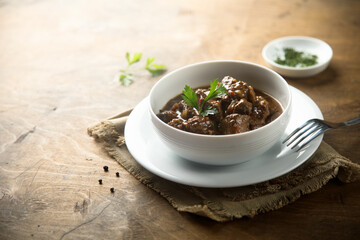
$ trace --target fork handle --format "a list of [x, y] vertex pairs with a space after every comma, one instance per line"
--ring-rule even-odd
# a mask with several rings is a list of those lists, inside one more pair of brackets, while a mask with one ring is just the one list
[[360, 123], [360, 116], [359, 116], [355, 118], [344, 122], [345, 127], [346, 126], [350, 126]]

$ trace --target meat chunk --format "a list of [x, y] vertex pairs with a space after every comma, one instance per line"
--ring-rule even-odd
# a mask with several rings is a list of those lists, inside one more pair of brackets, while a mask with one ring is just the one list
[[167, 124], [178, 129], [182, 130], [186, 130], [186, 127], [185, 120], [177, 118], [176, 118], [172, 120]]
[[183, 100], [178, 103], [176, 103], [172, 106], [170, 110], [176, 112], [178, 112], [180, 117], [184, 119], [188, 119], [196, 115], [196, 112], [193, 107], [190, 106], [186, 104], [184, 100]]
[[212, 135], [216, 134], [215, 129], [215, 125], [213, 121], [211, 121], [209, 117], [204, 117], [200, 115], [198, 115], [191, 118], [186, 121], [186, 129], [187, 131], [195, 133]]
[[209, 106], [217, 112], [214, 114], [209, 114], [210, 119], [216, 122], [220, 122], [221, 120], [224, 116], [224, 112], [222, 108], [222, 101], [220, 100], [211, 100], [207, 102], [205, 107], [208, 106]]
[[206, 98], [207, 95], [209, 91], [208, 89], [200, 88], [199, 88], [195, 90], [195, 94], [197, 95], [200, 100], [201, 101]]
[[157, 115], [163, 122], [168, 123], [172, 120], [176, 118], [177, 118], [177, 113], [173, 111], [165, 110], [167, 111], [163, 111], [157, 114]]
[[268, 100], [267, 102], [264, 97], [260, 96], [256, 96], [255, 100], [253, 104], [253, 110], [251, 114], [250, 113], [251, 121], [251, 127], [252, 129], [256, 129], [266, 124], [266, 120], [270, 113]]
[[222, 120], [221, 125], [221, 130], [222, 134], [233, 134], [238, 133], [245, 132], [250, 130], [250, 116], [246, 115], [235, 114], [231, 114], [229, 115], [228, 115]]
[[246, 115], [250, 115], [252, 112], [252, 103], [247, 101], [247, 100], [243, 98], [238, 101], [237, 100], [233, 100], [226, 110], [226, 114], [239, 113], [237, 114]]
[[239, 81], [234, 78], [227, 76], [223, 78], [221, 82], [227, 90], [230, 97], [234, 99], [240, 99], [244, 98], [244, 99], [249, 101], [252, 102], [255, 100], [255, 92], [253, 88], [246, 83], [242, 81]]

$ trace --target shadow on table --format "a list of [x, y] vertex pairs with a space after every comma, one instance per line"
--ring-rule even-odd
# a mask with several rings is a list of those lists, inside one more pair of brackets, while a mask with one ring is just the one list
[[305, 78], [297, 78], [285, 77], [285, 78], [289, 83], [289, 84], [294, 86], [297, 87], [314, 87], [321, 86], [333, 83], [337, 80], [336, 79], [338, 75], [337, 69], [335, 68], [330, 64], [328, 68], [324, 71], [314, 76], [309, 77]]

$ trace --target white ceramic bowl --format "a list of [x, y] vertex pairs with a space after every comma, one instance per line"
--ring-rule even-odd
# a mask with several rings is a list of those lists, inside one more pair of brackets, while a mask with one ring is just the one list
[[[240, 61], [220, 60], [199, 63], [183, 67], [168, 74], [161, 78], [152, 88], [149, 95], [149, 108], [152, 122], [156, 132], [165, 144], [174, 152], [182, 157], [192, 161], [204, 164], [217, 165], [226, 165], [235, 164], [247, 161], [263, 153], [274, 145], [281, 138], [288, 123], [291, 104], [291, 95], [289, 87], [286, 81], [277, 73], [265, 67], [252, 63]], [[220, 81], [225, 76], [231, 76], [235, 78], [246, 82], [255, 88], [265, 91], [278, 100], [281, 104], [284, 111], [280, 116], [269, 124], [255, 130], [243, 133], [228, 135], [205, 135], [192, 133], [180, 130], [170, 126], [159, 119], [156, 115], [163, 106], [172, 98], [181, 93], [186, 84], [194, 88], [209, 85], [211, 80], [212, 81], [218, 77]]]
[[[264, 47], [262, 51], [262, 55], [265, 60], [270, 67], [277, 72], [284, 76], [299, 78], [302, 77], [309, 77], [317, 74], [321, 72], [327, 68], [332, 58], [333, 52], [331, 48], [328, 44], [321, 40], [314, 38], [302, 36], [290, 36], [276, 39], [270, 42]], [[306, 67], [291, 67], [278, 64], [274, 61], [278, 58], [276, 57], [281, 57], [284, 48], [292, 48], [298, 51], [302, 51], [310, 54], [314, 54], [318, 56], [317, 63], [314, 65]]]

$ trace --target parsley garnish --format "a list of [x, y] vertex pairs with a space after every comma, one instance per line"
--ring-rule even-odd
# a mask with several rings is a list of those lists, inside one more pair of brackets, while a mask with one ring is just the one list
[[210, 90], [204, 100], [200, 103], [196, 94], [193, 89], [189, 86], [185, 84], [182, 97], [186, 104], [190, 105], [192, 107], [200, 114], [204, 117], [209, 115], [212, 114], [216, 114], [218, 111], [210, 105], [207, 105], [204, 110], [204, 107], [205, 103], [210, 100], [215, 98], [219, 98], [227, 94], [227, 90], [226, 89], [223, 85], [222, 83], [218, 85], [219, 80], [217, 79], [216, 79], [210, 83]]
[[[140, 61], [142, 56], [142, 53], [136, 53], [131, 57], [129, 52], [127, 52], [125, 56], [128, 64], [126, 68], [124, 69], [120, 69], [121, 75], [120, 73], [119, 79], [120, 83], [125, 86], [130, 86], [133, 82], [133, 73], [134, 72], [130, 71], [130, 67], [134, 64]], [[161, 74], [165, 72], [168, 68], [164, 65], [156, 64], [153, 63], [155, 59], [154, 57], [150, 57], [152, 58], [147, 58], [146, 64], [144, 68], [143, 69], [149, 72], [152, 76], [156, 76]]]

